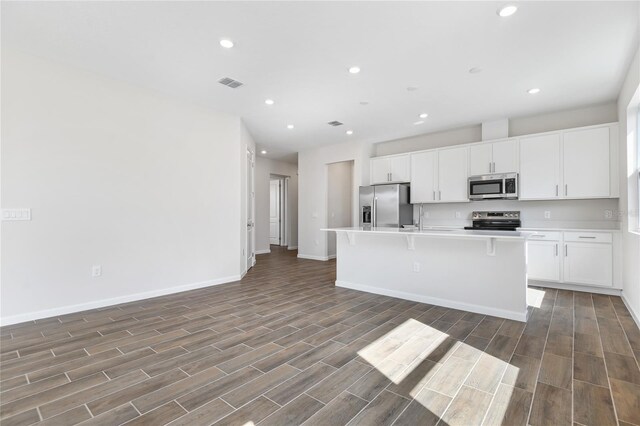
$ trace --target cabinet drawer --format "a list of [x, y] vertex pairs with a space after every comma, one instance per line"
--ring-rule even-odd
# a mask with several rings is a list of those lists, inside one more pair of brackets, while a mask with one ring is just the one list
[[529, 236], [529, 240], [555, 241], [560, 241], [561, 237], [561, 233], [559, 232], [549, 232], [543, 231], [545, 232], [533, 231], [526, 231], [531, 233]]
[[564, 232], [564, 238], [565, 242], [583, 242], [606, 243], [612, 243], [613, 238], [611, 233], [585, 232]]

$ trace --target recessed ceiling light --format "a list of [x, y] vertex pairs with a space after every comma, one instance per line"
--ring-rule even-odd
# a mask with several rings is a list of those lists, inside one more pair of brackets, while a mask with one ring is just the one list
[[540, 92], [540, 89], [538, 88], [532, 88], [528, 90], [527, 93], [532, 94], [536, 94]]
[[353, 66], [349, 68], [349, 72], [352, 74], [356, 74], [360, 72], [361, 71], [360, 67], [356, 66]]
[[424, 121], [422, 120], [420, 120], [413, 123], [415, 125], [419, 125], [424, 123]]
[[266, 150], [262, 150], [261, 153], [262, 154], [264, 155], [268, 153], [267, 152]]
[[231, 40], [227, 39], [224, 39], [220, 40], [220, 45], [224, 48], [230, 49], [231, 48], [235, 45], [234, 44]]
[[424, 118], [423, 119], [428, 117], [428, 114], [427, 113], [423, 113], [419, 115], [420, 118]]
[[346, 133], [348, 135], [352, 135], [353, 133], [353, 131], [351, 130], [347, 130]]
[[513, 5], [506, 5], [499, 9], [497, 12], [500, 17], [508, 17], [514, 14], [518, 10], [517, 6]]
[[481, 68], [477, 67], [471, 67], [468, 72], [471, 74], [476, 74], [481, 72], [482, 70]]
[[266, 99], [265, 102], [265, 104], [269, 105], [273, 105], [274, 103], [275, 102], [271, 99]]
[[290, 124], [288, 125], [287, 126], [288, 129], [293, 129], [294, 127], [294, 125], [292, 124]]

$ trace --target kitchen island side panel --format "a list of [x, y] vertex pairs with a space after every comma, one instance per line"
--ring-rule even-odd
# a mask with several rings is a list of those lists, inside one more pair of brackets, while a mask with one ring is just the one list
[[405, 235], [390, 235], [371, 233], [356, 233], [350, 242], [346, 232], [337, 232], [337, 286], [458, 309], [522, 321], [526, 321], [527, 306], [526, 241], [522, 239], [494, 239], [494, 255], [488, 255], [488, 238], [469, 239], [431, 236], [416, 236], [411, 243]]

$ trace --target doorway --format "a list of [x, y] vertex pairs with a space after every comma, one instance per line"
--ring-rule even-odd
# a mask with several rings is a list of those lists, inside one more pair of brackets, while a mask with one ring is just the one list
[[281, 205], [280, 201], [281, 197], [280, 179], [270, 179], [270, 216], [269, 220], [270, 238], [270, 245], [280, 245], [281, 215]]
[[[353, 226], [353, 179], [354, 161], [346, 161], [342, 162], [332, 163], [327, 165], [327, 174], [328, 178], [327, 183], [327, 224], [329, 228], [349, 227]], [[336, 257], [336, 232], [329, 232], [327, 238], [327, 257], [332, 258]]]
[[284, 246], [288, 246], [287, 219], [288, 212], [287, 208], [288, 204], [287, 198], [288, 190], [288, 177], [273, 175], [270, 176], [269, 207], [269, 239], [270, 245]]

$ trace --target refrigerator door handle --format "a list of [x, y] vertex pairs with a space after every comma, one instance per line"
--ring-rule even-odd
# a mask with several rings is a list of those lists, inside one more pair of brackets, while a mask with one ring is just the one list
[[376, 227], [377, 225], [376, 221], [377, 221], [376, 213], [377, 209], [377, 197], [375, 197], [373, 198], [372, 209], [372, 227]]

